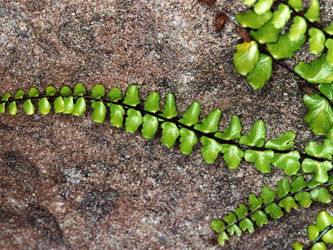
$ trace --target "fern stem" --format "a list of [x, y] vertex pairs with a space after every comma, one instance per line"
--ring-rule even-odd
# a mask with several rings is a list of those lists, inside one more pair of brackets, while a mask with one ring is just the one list
[[306, 248], [303, 250], [309, 250], [313, 247], [315, 243], [319, 241], [324, 235], [325, 234], [331, 229], [333, 228], [333, 224], [332, 224], [328, 226], [327, 226], [314, 241]]
[[271, 150], [275, 153], [283, 154], [288, 153], [294, 150], [299, 151], [300, 155], [300, 163], [302, 163], [304, 159], [308, 158], [320, 162], [328, 160], [324, 158], [320, 158], [303, 153], [298, 148], [294, 148], [287, 150], [267, 149], [269, 148], [250, 146], [244, 145], [235, 140], [225, 140], [215, 137], [215, 133], [204, 133], [194, 128], [194, 125], [188, 126], [179, 122], [179, 118], [176, 117], [169, 119], [162, 116], [158, 113], [154, 113], [143, 109], [142, 105], [135, 106], [131, 106], [123, 103], [123, 101], [113, 102], [115, 101], [106, 100], [102, 98], [95, 98], [90, 96], [84, 95], [76, 95], [70, 94], [68, 95], [41, 96], [35, 97], [24, 97], [20, 99], [9, 98], [9, 100], [5, 101], [0, 100], [0, 104], [3, 103], [9, 103], [14, 101], [18, 102], [22, 102], [26, 100], [38, 100], [46, 97], [54, 101], [57, 97], [61, 96], [65, 98], [68, 97], [80, 98], [81, 97], [85, 98], [85, 100], [96, 101], [101, 101], [106, 104], [115, 104], [122, 105], [126, 110], [131, 109], [137, 110], [143, 115], [148, 114], [157, 117], [161, 121], [166, 122], [174, 122], [179, 129], [184, 128], [192, 131], [200, 138], [203, 136], [216, 140], [219, 144], [227, 144], [236, 146], [244, 151], [250, 149], [250, 150], [261, 151]]

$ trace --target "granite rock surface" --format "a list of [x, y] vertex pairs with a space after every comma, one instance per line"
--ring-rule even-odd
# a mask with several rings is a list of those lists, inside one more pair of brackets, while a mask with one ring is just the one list
[[[245, 233], [239, 238], [232, 236], [224, 248], [217, 244], [217, 236], [210, 228], [210, 220], [222, 217], [246, 200], [250, 193], [258, 194], [265, 184], [275, 186], [284, 175], [281, 170], [274, 168], [271, 174], [262, 175], [249, 163], [243, 162], [237, 170], [228, 169], [222, 157], [218, 158], [213, 166], [203, 161], [198, 144], [190, 156], [180, 154], [179, 143], [170, 149], [163, 146], [159, 135], [150, 140], [143, 139], [140, 132], [133, 134], [126, 133], [124, 128], [114, 128], [107, 122], [100, 124], [92, 122], [90, 109], [81, 117], [53, 113], [45, 116], [38, 113], [27, 117], [21, 107], [15, 117], [4, 113], [0, 117], [0, 249], [7, 249], [239, 249], [290, 249], [294, 241], [307, 243], [306, 226], [315, 222], [316, 213], [324, 209], [333, 213], [331, 205], [314, 204], [310, 209], [299, 209], [256, 230], [253, 234]], [[139, 84], [140, 96], [144, 101], [151, 91], [158, 91], [163, 98], [169, 91], [175, 95], [179, 114], [183, 113], [195, 99], [202, 105], [201, 118], [218, 107], [222, 112], [220, 130], [226, 127], [233, 113], [239, 116], [246, 134], [256, 120], [263, 119], [266, 124], [268, 138], [274, 138], [287, 131], [297, 132], [296, 144], [302, 149], [313, 137], [302, 117], [308, 112], [302, 102], [303, 93], [299, 89], [300, 79], [282, 67], [274, 65], [272, 78], [263, 89], [255, 92], [235, 70], [232, 57], [237, 43], [242, 41], [231, 21], [227, 21], [222, 32], [216, 32], [214, 26], [215, 10], [192, 0], [140, 0], [4, 1], [0, 1], [0, 95], [8, 92], [14, 94], [19, 88], [27, 92], [32, 86], [41, 91], [51, 85], [59, 89], [65, 85], [72, 87], [78, 82], [83, 83], [89, 91], [95, 84], [103, 84], [107, 90], [117, 86], [124, 91], [132, 84]], [[234, 15], [245, 10], [242, 1], [217, 0], [217, 6]], [[332, 20], [333, 0], [321, 0], [322, 25], [328, 25]], [[296, 59], [283, 61], [288, 66], [295, 66], [299, 60], [310, 61], [306, 47], [296, 54]]]

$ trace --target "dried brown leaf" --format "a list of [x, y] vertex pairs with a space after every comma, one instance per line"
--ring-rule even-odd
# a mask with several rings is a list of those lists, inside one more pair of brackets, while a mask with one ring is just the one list
[[245, 42], [249, 43], [251, 39], [250, 40], [250, 36], [249, 33], [245, 30], [243, 29], [238, 26], [236, 26], [236, 30], [239, 35], [243, 38]]
[[215, 8], [215, 4], [216, 0], [199, 0], [197, 1], [201, 4], [206, 4], [210, 7]]
[[217, 16], [214, 22], [216, 29], [217, 32], [220, 32], [224, 26], [225, 24], [226, 18], [227, 20], [227, 15], [223, 14], [225, 13], [219, 12], [218, 11]]

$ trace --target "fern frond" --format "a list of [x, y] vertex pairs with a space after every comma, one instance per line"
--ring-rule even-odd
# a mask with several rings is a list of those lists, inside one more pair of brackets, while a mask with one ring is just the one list
[[[294, 69], [296, 73], [309, 82], [318, 84], [323, 83], [330, 83], [333, 81], [332, 77], [333, 67], [333, 51], [330, 37], [332, 34], [332, 23], [324, 29], [321, 29], [312, 23], [319, 21], [319, 10], [320, 8], [318, 0], [312, 0], [310, 5], [305, 14], [301, 15], [299, 11], [303, 10], [303, 4], [301, 0], [289, 0], [287, 4], [283, 1], [278, 1], [278, 9], [273, 12], [273, 1], [269, 0], [261, 0], [255, 4], [253, 10], [249, 9], [245, 13], [236, 15], [236, 19], [243, 28], [249, 28], [253, 41], [241, 43], [237, 45], [237, 51], [234, 56], [234, 62], [236, 70], [240, 75], [247, 76], [247, 82], [255, 89], [262, 88], [269, 79], [271, 75], [272, 62], [271, 55], [275, 60], [293, 57], [295, 52], [301, 48], [307, 39], [305, 33], [308, 31], [309, 36], [310, 52], [316, 55], [322, 53], [321, 59], [314, 60], [310, 66], [301, 61]], [[261, 44], [265, 45], [265, 49], [257, 52], [261, 55], [268, 53], [264, 68], [262, 62], [253, 56], [253, 53], [249, 53], [251, 48], [256, 48], [257, 41]], [[286, 34], [280, 34], [280, 32], [285, 26], [293, 14], [294, 16], [293, 23]], [[324, 50], [326, 45], [327, 51]]]
[[[225, 241], [229, 239], [229, 235], [233, 235], [235, 231], [238, 237], [247, 229], [250, 233], [254, 232], [254, 224], [260, 227], [268, 223], [269, 218], [276, 219], [281, 218], [284, 214], [283, 210], [290, 214], [292, 209], [298, 209], [299, 205], [303, 207], [309, 207], [312, 203], [315, 200], [321, 203], [327, 203], [331, 202], [332, 196], [330, 192], [333, 192], [333, 175], [324, 183], [318, 186], [309, 188], [310, 184], [305, 181], [302, 174], [290, 182], [286, 177], [278, 182], [276, 190], [272, 189], [266, 184], [262, 189], [261, 194], [258, 198], [255, 194], [249, 194], [248, 205], [240, 203], [238, 208], [235, 209], [235, 212], [229, 212], [222, 220], [218, 219], [212, 220], [211, 225], [212, 229], [219, 234], [218, 239], [219, 244], [223, 246]], [[328, 225], [330, 220], [325, 220], [325, 223], [321, 223], [319, 233]], [[250, 209], [251, 212], [247, 211]]]
[[[80, 83], [75, 86], [73, 91], [67, 86], [63, 87], [58, 94], [53, 87], [48, 87], [45, 92], [45, 96], [41, 96], [35, 88], [30, 89], [27, 96], [20, 89], [12, 99], [7, 92], [2, 98], [0, 105], [1, 114], [5, 112], [5, 105], [9, 103], [8, 110], [11, 115], [15, 115], [17, 111], [17, 102], [23, 101], [23, 109], [26, 114], [31, 115], [35, 112], [34, 100], [39, 100], [38, 105], [40, 113], [49, 114], [53, 105], [55, 113], [71, 114], [77, 116], [82, 115], [86, 109], [87, 103], [91, 102], [93, 122], [104, 123], [109, 110], [110, 122], [112, 126], [119, 127], [125, 126], [126, 132], [134, 133], [140, 129], [144, 138], [152, 139], [160, 127], [162, 132], [162, 143], [169, 148], [174, 146], [175, 142], [179, 139], [181, 152], [188, 155], [192, 152], [194, 145], [201, 141], [201, 152], [205, 162], [213, 164], [221, 153], [229, 169], [236, 169], [242, 160], [253, 163], [256, 169], [262, 173], [271, 173], [271, 165], [281, 169], [289, 176], [296, 174], [301, 169], [308, 174], [314, 172], [313, 185], [319, 185], [327, 180], [326, 172], [333, 167], [325, 159], [329, 159], [333, 153], [332, 145], [325, 140], [322, 146], [311, 142], [306, 149], [307, 155], [302, 154], [297, 150], [293, 149], [295, 136], [294, 132], [288, 132], [273, 140], [266, 140], [266, 132], [265, 123], [261, 120], [256, 121], [247, 135], [241, 135], [242, 128], [239, 118], [233, 114], [230, 124], [220, 133], [218, 126], [222, 112], [217, 108], [211, 112], [199, 122], [200, 104], [194, 101], [182, 117], [177, 117], [178, 114], [174, 94], [168, 93], [162, 111], [160, 109], [160, 96], [157, 92], [150, 93], [143, 106], [139, 97], [139, 91], [137, 85], [131, 85], [126, 92], [124, 99], [119, 88], [114, 88], [109, 91], [108, 96], [103, 85], [94, 86], [90, 96], [86, 95], [86, 88]], [[313, 123], [322, 122], [326, 117], [319, 120], [318, 113], [315, 109], [308, 116]], [[109, 99], [105, 99], [107, 95]]]
[[[310, 224], [307, 229], [309, 240], [312, 242], [310, 246], [305, 249], [320, 250], [322, 250], [320, 249], [326, 250], [326, 244], [332, 244], [333, 242], [333, 217], [326, 211], [320, 211], [316, 219], [316, 225]], [[303, 249], [303, 245], [297, 242], [295, 242], [293, 246], [295, 250], [301, 250]]]

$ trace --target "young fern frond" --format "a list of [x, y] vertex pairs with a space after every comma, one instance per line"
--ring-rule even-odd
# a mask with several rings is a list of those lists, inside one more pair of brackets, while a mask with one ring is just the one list
[[242, 160], [254, 163], [255, 168], [262, 173], [271, 173], [271, 165], [284, 170], [287, 175], [291, 176], [298, 172], [301, 167], [301, 163], [310, 160], [315, 161], [318, 167], [312, 171], [320, 170], [320, 177], [324, 176], [325, 171], [331, 169], [331, 165], [322, 166], [326, 154], [319, 154], [317, 151], [332, 152], [331, 145], [324, 142], [323, 146], [312, 155], [310, 149], [307, 155], [303, 155], [298, 150], [293, 149], [295, 136], [294, 132], [287, 132], [276, 139], [266, 141], [266, 129], [263, 121], [259, 120], [253, 125], [250, 132], [246, 135], [241, 135], [242, 128], [239, 118], [233, 114], [230, 124], [221, 132], [217, 131], [222, 111], [217, 109], [211, 112], [199, 124], [200, 104], [194, 101], [181, 118], [177, 118], [178, 114], [174, 96], [170, 93], [166, 95], [163, 111], [160, 111], [160, 95], [155, 92], [150, 93], [142, 109], [137, 85], [131, 85], [123, 98], [120, 88], [112, 88], [108, 94], [109, 100], [105, 99], [106, 93], [103, 85], [94, 86], [90, 96], [86, 96], [86, 88], [80, 83], [75, 86], [73, 91], [67, 86], [63, 87], [58, 95], [54, 87], [47, 87], [43, 98], [35, 88], [30, 89], [28, 96], [20, 89], [12, 99], [9, 93], [4, 94], [0, 103], [0, 113], [4, 113], [6, 104], [8, 104], [8, 112], [12, 115], [17, 114], [17, 102], [22, 101], [25, 114], [31, 115], [35, 113], [35, 107], [32, 100], [38, 100], [38, 109], [41, 114], [50, 114], [53, 102], [54, 113], [72, 114], [76, 116], [81, 116], [86, 109], [87, 103], [91, 102], [93, 121], [100, 123], [105, 121], [108, 108], [110, 112], [110, 124], [116, 127], [121, 127], [125, 125], [126, 132], [135, 133], [140, 127], [143, 138], [151, 139], [160, 127], [162, 131], [162, 143], [169, 148], [173, 146], [179, 137], [181, 152], [187, 155], [191, 153], [195, 144], [200, 140], [202, 146], [201, 151], [205, 162], [213, 164], [221, 153], [229, 169], [236, 169]]
[[[255, 4], [253, 9], [250, 9], [244, 13], [236, 15], [236, 19], [241, 25], [244, 28], [250, 29], [249, 33], [254, 40], [237, 45], [237, 51], [234, 55], [234, 62], [236, 70], [239, 74], [246, 76], [249, 84], [255, 89], [262, 88], [269, 79], [271, 75], [272, 63], [272, 56], [275, 60], [293, 57], [295, 52], [301, 48], [307, 40], [306, 35], [307, 30], [310, 37], [309, 41], [311, 53], [317, 55], [322, 53], [320, 57], [316, 59], [309, 65], [303, 62], [299, 62], [294, 71], [308, 82], [317, 84], [324, 83], [331, 83], [333, 80], [333, 54], [332, 23], [327, 27], [323, 29], [312, 23], [319, 21], [319, 4], [318, 0], [312, 0], [309, 7], [303, 16], [297, 12], [303, 10], [303, 5], [301, 0], [291, 1], [287, 3], [283, 1], [277, 1], [278, 7], [277, 11], [272, 11], [273, 1], [269, 0], [260, 0]], [[293, 23], [287, 33], [279, 34], [293, 15]], [[266, 46], [264, 51], [258, 47], [257, 42]], [[254, 4], [256, 1], [249, 2], [243, 1], [247, 4]]]
[[[254, 193], [249, 195], [248, 205], [243, 204], [239, 204], [238, 208], [224, 216], [222, 220], [218, 219], [212, 220], [211, 225], [212, 229], [219, 234], [218, 239], [219, 244], [223, 246], [230, 235], [236, 234], [239, 237], [246, 229], [250, 233], [254, 232], [255, 224], [260, 227], [268, 223], [268, 218], [277, 219], [281, 218], [284, 214], [283, 210], [290, 214], [291, 209], [297, 209], [299, 205], [305, 208], [309, 207], [312, 204], [313, 200], [323, 203], [330, 203], [332, 198], [331, 192], [333, 192], [333, 175], [331, 175], [326, 182], [314, 187], [308, 182], [305, 181], [303, 175], [301, 175], [290, 181], [286, 178], [279, 181], [276, 190], [271, 189], [267, 184], [262, 189], [261, 196], [257, 197]], [[314, 238], [316, 238], [323, 229], [329, 223], [324, 223], [325, 226], [321, 226]], [[331, 239], [331, 234], [326, 237]], [[331, 242], [325, 241], [328, 243], [333, 243]]]

